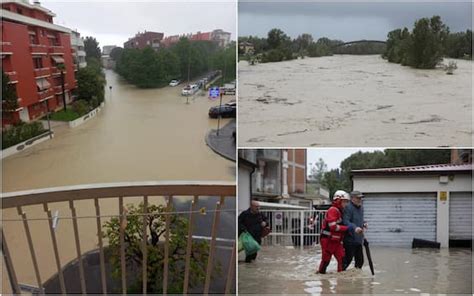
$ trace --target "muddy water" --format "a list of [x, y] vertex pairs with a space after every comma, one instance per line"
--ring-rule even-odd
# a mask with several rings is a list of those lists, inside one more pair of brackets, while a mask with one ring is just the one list
[[[210, 101], [204, 96], [197, 95], [186, 104], [186, 99], [180, 95], [181, 87], [146, 90], [141, 90], [125, 83], [114, 72], [106, 71], [108, 85], [114, 86], [111, 93], [107, 85], [106, 98], [106, 106], [97, 117], [73, 130], [60, 125], [55, 128], [55, 138], [8, 158], [3, 161], [3, 192], [11, 191], [81, 184], [112, 182], [162, 180], [212, 180], [235, 181], [235, 164], [219, 156], [206, 146], [204, 138], [209, 129], [216, 128], [217, 121], [208, 119], [207, 113], [209, 108], [219, 103]], [[19, 282], [36, 286], [36, 281], [22, 222], [3, 222], [3, 226], [16, 269]], [[29, 222], [43, 283], [56, 272], [53, 250], [47, 220]], [[73, 227], [71, 219], [60, 219], [56, 233], [61, 261], [63, 265], [74, 259], [76, 255]], [[98, 243], [95, 219], [79, 219], [79, 228], [82, 252], [96, 248]], [[118, 215], [118, 199], [101, 200], [101, 215]], [[94, 204], [91, 200], [75, 202], [78, 216], [89, 216], [95, 214]], [[68, 203], [55, 203], [50, 205], [53, 215], [57, 210], [60, 217], [71, 217]], [[29, 218], [47, 218], [41, 206], [23, 207]], [[3, 219], [18, 219], [16, 208], [2, 211]], [[150, 202], [157, 204], [164, 202], [162, 197], [150, 198]], [[124, 204], [137, 203], [142, 199], [126, 198]], [[8, 290], [7, 274], [3, 273], [3, 287]], [[229, 95], [223, 101], [233, 99]]]
[[239, 146], [350, 146], [355, 147], [372, 146], [472, 146], [472, 61], [457, 60], [458, 69], [451, 75], [446, 75], [442, 69], [428, 70], [418, 70], [387, 62], [379, 56], [362, 56], [336, 55], [331, 57], [309, 58], [277, 63], [270, 63], [251, 66], [246, 62], [239, 62]]
[[472, 265], [471, 257], [472, 253], [470, 249], [433, 250], [427, 249], [414, 250], [405, 248], [370, 247], [375, 269], [375, 276], [371, 275], [367, 262], [361, 271], [351, 267], [347, 271], [340, 273], [335, 272], [337, 268], [334, 258], [328, 268], [328, 273], [324, 275], [315, 274], [316, 268], [319, 264], [321, 256], [319, 247], [309, 248], [304, 250], [281, 247], [266, 247], [258, 254], [258, 258], [255, 264], [249, 264], [239, 261], [239, 281], [238, 285], [240, 293], [299, 294], [309, 294], [313, 295], [326, 294], [419, 294], [427, 293], [472, 294]]

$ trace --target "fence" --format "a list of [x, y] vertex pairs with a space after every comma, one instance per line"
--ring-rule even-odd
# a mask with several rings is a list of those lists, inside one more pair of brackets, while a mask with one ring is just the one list
[[319, 244], [321, 225], [326, 213], [326, 210], [261, 210], [262, 214], [267, 217], [271, 227], [271, 233], [262, 240], [262, 245], [281, 246], [293, 246], [302, 248], [305, 246], [310, 246], [315, 244]]
[[[78, 220], [95, 220], [93, 229], [87, 229], [86, 233], [92, 233], [96, 239], [94, 243], [99, 247], [100, 259], [100, 276], [93, 280], [101, 282], [101, 289], [103, 294], [110, 292], [107, 287], [104, 251], [106, 244], [101, 235], [103, 223], [107, 218], [118, 217], [122, 226], [127, 218], [127, 213], [124, 203], [124, 198], [133, 198], [144, 204], [142, 216], [150, 215], [146, 208], [158, 200], [165, 203], [164, 217], [165, 221], [163, 276], [163, 293], [166, 294], [169, 286], [169, 275], [170, 243], [171, 216], [179, 213], [171, 211], [174, 198], [187, 198], [190, 203], [190, 209], [179, 214], [187, 215], [189, 225], [186, 238], [187, 242], [186, 248], [183, 290], [185, 294], [189, 292], [191, 247], [193, 243], [193, 230], [197, 222], [196, 215], [208, 213], [212, 217], [208, 258], [203, 293], [208, 294], [210, 290], [211, 276], [215, 262], [217, 235], [224, 204], [227, 198], [235, 199], [235, 184], [227, 182], [134, 182], [75, 186], [7, 193], [1, 195], [3, 216], [1, 229], [2, 250], [6, 269], [10, 282], [12, 292], [18, 294], [22, 293], [16, 271], [15, 259], [20, 260], [22, 256], [31, 256], [32, 266], [26, 267], [33, 269], [40, 294], [44, 293], [42, 274], [38, 261], [43, 260], [44, 253], [54, 252], [54, 262], [60, 286], [58, 293], [66, 294], [72, 291], [67, 291], [61, 258], [66, 251], [61, 249], [60, 239], [64, 243], [63, 233], [56, 231], [58, 217], [50, 206], [60, 203], [67, 204], [64, 209], [69, 215], [61, 215], [58, 219], [72, 221], [75, 248], [73, 256], [77, 257], [79, 275], [74, 280], [80, 283], [80, 292], [84, 294], [88, 292], [84, 273], [83, 243], [91, 239], [80, 237], [85, 233], [79, 231]], [[121, 289], [123, 294], [127, 294], [127, 277], [125, 232], [124, 227], [120, 227], [120, 239]], [[14, 242], [10, 245], [4, 232], [5, 225], [22, 222], [22, 227], [15, 229], [15, 233], [10, 235], [17, 242], [19, 236], [26, 236], [28, 249], [15, 257], [11, 254], [20, 252]], [[236, 246], [234, 238], [225, 273], [225, 289], [220, 292], [230, 293], [234, 282]], [[147, 244], [148, 238], [147, 219], [143, 219], [142, 242], [143, 266], [147, 266]], [[202, 197], [218, 197], [218, 202], [213, 204], [211, 208], [198, 208], [198, 203]], [[47, 239], [48, 235], [52, 243], [52, 250], [46, 250], [35, 246], [34, 242]], [[143, 268], [139, 274], [142, 279], [142, 293], [147, 294], [147, 268]], [[101, 212], [110, 212], [110, 207], [102, 208], [101, 203], [104, 199], [111, 203], [119, 214], [109, 215]], [[42, 212], [44, 218], [29, 218], [27, 213], [35, 205], [37, 215]], [[47, 221], [47, 228], [40, 232], [31, 230], [37, 227], [40, 220]], [[89, 213], [85, 214], [84, 208], [79, 209], [77, 205], [85, 201], [90, 202]], [[17, 210], [18, 216], [12, 216], [12, 210]], [[8, 217], [5, 219], [5, 211], [10, 211]], [[235, 216], [235, 210], [229, 210]], [[24, 271], [26, 266], [20, 266]]]

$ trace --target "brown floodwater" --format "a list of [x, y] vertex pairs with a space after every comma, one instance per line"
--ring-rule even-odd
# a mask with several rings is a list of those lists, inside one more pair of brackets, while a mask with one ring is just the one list
[[[106, 104], [99, 116], [80, 126], [73, 129], [67, 128], [63, 125], [56, 128], [54, 139], [42, 143], [20, 153], [3, 160], [2, 192], [30, 189], [82, 184], [131, 181], [178, 180], [216, 180], [231, 181], [235, 180], [235, 163], [225, 159], [214, 153], [205, 143], [205, 135], [211, 129], [217, 127], [217, 120], [208, 118], [208, 109], [218, 103], [198, 94], [186, 105], [186, 99], [180, 95], [182, 86], [157, 89], [139, 89], [125, 82], [114, 72], [107, 69]], [[234, 98], [230, 96], [224, 96], [224, 102]], [[113, 87], [111, 93], [108, 88], [109, 84]], [[228, 119], [224, 119], [222, 124], [228, 123]]]
[[337, 267], [334, 257], [328, 268], [328, 273], [324, 275], [314, 274], [321, 258], [320, 247], [313, 247], [302, 250], [291, 247], [265, 247], [259, 253], [256, 262], [251, 264], [239, 261], [238, 280], [239, 293], [246, 294], [254, 293], [265, 294], [308, 294], [312, 295], [329, 294], [415, 294], [419, 295], [436, 294], [472, 294], [472, 251], [468, 249], [444, 249], [438, 250], [426, 249], [393, 248], [372, 246], [371, 251], [376, 275], [372, 277], [366, 258], [362, 270], [358, 270], [352, 267], [341, 273], [336, 273]]
[[[187, 103], [185, 98], [180, 95], [181, 87], [167, 87], [160, 89], [138, 89], [128, 84], [112, 71], [107, 71], [106, 106], [97, 117], [74, 129], [69, 129], [63, 124], [56, 125], [54, 139], [44, 142], [13, 156], [3, 160], [2, 192], [83, 184], [136, 181], [201, 180], [235, 181], [235, 163], [225, 159], [213, 152], [205, 143], [205, 135], [211, 129], [216, 128], [217, 121], [208, 118], [207, 111], [212, 106], [217, 105], [219, 101], [210, 101], [207, 96], [198, 94]], [[2, 222], [5, 234], [20, 283], [37, 286], [22, 222]], [[29, 222], [43, 283], [57, 272], [47, 220]], [[60, 219], [56, 232], [62, 266], [74, 259], [76, 254], [72, 221], [68, 219]], [[97, 232], [95, 219], [79, 219], [79, 230], [82, 253], [97, 248]], [[102, 215], [118, 215], [118, 200], [113, 198], [100, 201]], [[78, 217], [95, 215], [93, 200], [75, 202]], [[64, 202], [49, 204], [53, 214], [57, 211], [60, 218], [71, 216], [69, 205]], [[47, 218], [41, 206], [23, 207], [29, 218]], [[2, 210], [3, 219], [19, 219], [15, 209]], [[4, 293], [9, 293], [8, 275], [4, 271], [2, 276]], [[150, 203], [159, 204], [164, 201], [161, 197], [150, 197]], [[127, 198], [123, 202], [136, 204], [143, 199]], [[232, 96], [224, 96], [224, 102], [231, 100]], [[222, 126], [230, 120], [224, 118]], [[113, 87], [111, 93], [108, 88], [109, 84]]]
[[[336, 55], [328, 57], [310, 58], [251, 66], [245, 61], [239, 62], [239, 146], [282, 147], [307, 147], [311, 146], [354, 147], [405, 147], [472, 146], [472, 61], [456, 60], [458, 69], [452, 75], [448, 75], [440, 68], [429, 70], [415, 69], [388, 62], [377, 55], [362, 56], [348, 55]], [[443, 60], [444, 65], [452, 60]]]

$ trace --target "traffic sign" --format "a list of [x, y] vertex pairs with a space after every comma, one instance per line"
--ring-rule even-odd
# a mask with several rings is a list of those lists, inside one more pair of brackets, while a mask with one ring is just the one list
[[209, 90], [209, 98], [213, 100], [218, 99], [220, 95], [220, 91], [219, 87], [211, 87]]

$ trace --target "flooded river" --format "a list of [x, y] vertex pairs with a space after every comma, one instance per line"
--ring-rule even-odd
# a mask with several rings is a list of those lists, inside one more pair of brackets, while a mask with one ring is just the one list
[[239, 146], [277, 146], [281, 147], [310, 146], [349, 146], [356, 147], [371, 146], [415, 147], [458, 146], [472, 146], [472, 61], [456, 60], [458, 68], [453, 75], [446, 75], [442, 69], [428, 70], [418, 70], [387, 62], [379, 56], [334, 55], [329, 57], [308, 58], [276, 63], [269, 63], [252, 66], [243, 61], [239, 63]]
[[[235, 181], [235, 163], [215, 154], [205, 143], [205, 135], [211, 129], [216, 128], [217, 121], [208, 117], [208, 109], [219, 102], [211, 101], [205, 96], [197, 95], [186, 104], [186, 99], [180, 95], [181, 87], [167, 87], [160, 89], [138, 89], [126, 83], [112, 71], [106, 71], [107, 80], [106, 105], [97, 117], [74, 129], [61, 125], [55, 128], [55, 138], [3, 160], [3, 192], [83, 184], [132, 181], [201, 180]], [[37, 286], [22, 222], [4, 222], [3, 226], [16, 269], [19, 282]], [[54, 257], [47, 220], [29, 222], [43, 282], [56, 272]], [[76, 258], [72, 220], [60, 219], [56, 233], [62, 265]], [[79, 224], [81, 246], [83, 253], [98, 247], [95, 219], [80, 219]], [[102, 215], [118, 215], [118, 199], [112, 198], [100, 202]], [[88, 200], [75, 203], [78, 216], [95, 215], [94, 201]], [[68, 202], [50, 204], [53, 215], [57, 210], [60, 218], [71, 216]], [[29, 218], [47, 218], [41, 206], [23, 207]], [[1, 211], [4, 219], [19, 219], [15, 209]], [[137, 203], [142, 199], [126, 198], [124, 204]], [[223, 218], [223, 225], [235, 225], [235, 221]], [[9, 288], [5, 271], [3, 277], [3, 287]], [[149, 202], [157, 204], [163, 203], [162, 199], [158, 197]], [[230, 201], [227, 206], [235, 208], [235, 202]], [[212, 210], [215, 206], [215, 201], [208, 204]], [[232, 96], [225, 96], [224, 101], [232, 100]], [[233, 232], [223, 228], [220, 232], [233, 233]], [[108, 88], [109, 84], [113, 87], [111, 93]], [[226, 118], [221, 125], [228, 123]], [[228, 214], [235, 217], [233, 212]]]
[[376, 275], [372, 276], [365, 257], [365, 263], [362, 270], [358, 270], [352, 267], [341, 273], [336, 272], [336, 263], [334, 257], [328, 268], [328, 273], [323, 275], [314, 274], [321, 258], [320, 247], [313, 247], [302, 250], [291, 247], [265, 247], [258, 255], [254, 265], [239, 261], [239, 292], [243, 294], [251, 293], [268, 294], [305, 294], [309, 295], [332, 294], [415, 294], [419, 295], [436, 294], [472, 294], [472, 265], [471, 257], [472, 253], [470, 249], [444, 249], [440, 250], [375, 247], [370, 247]]

